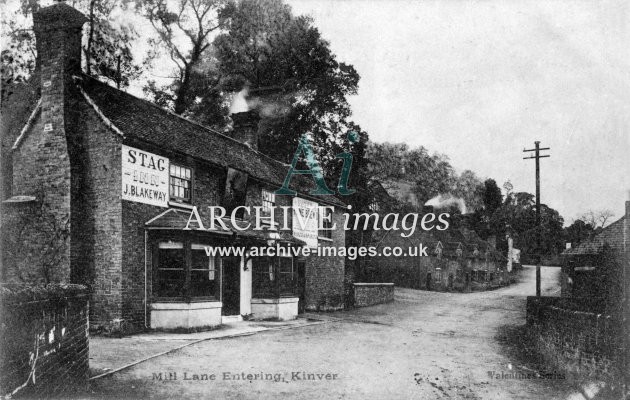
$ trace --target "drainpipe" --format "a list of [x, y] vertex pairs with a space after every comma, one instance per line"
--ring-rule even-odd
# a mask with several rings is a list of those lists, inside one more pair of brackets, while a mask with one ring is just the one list
[[148, 234], [145, 228], [144, 237], [144, 292], [144, 323], [145, 329], [148, 329], [147, 318], [147, 306], [148, 308], [147, 301], [147, 250]]

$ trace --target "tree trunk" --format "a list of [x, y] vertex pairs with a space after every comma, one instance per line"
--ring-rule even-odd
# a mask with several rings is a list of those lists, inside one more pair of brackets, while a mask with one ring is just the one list
[[201, 58], [201, 42], [197, 42], [194, 46], [190, 60], [185, 66], [180, 86], [176, 94], [176, 98], [174, 104], [174, 112], [179, 115], [183, 113], [188, 108], [189, 104], [187, 104], [187, 96], [190, 89], [192, 70], [199, 62]]
[[174, 112], [180, 116], [187, 108], [186, 99], [190, 84], [190, 78], [192, 67], [191, 69], [191, 64], [187, 64], [184, 71], [180, 86], [177, 91], [175, 100], [174, 105]]
[[94, 31], [94, 12], [95, 0], [90, 0], [89, 27], [89, 32], [87, 46], [85, 51], [86, 61], [86, 71], [87, 75], [91, 75], [91, 50], [93, 41]]

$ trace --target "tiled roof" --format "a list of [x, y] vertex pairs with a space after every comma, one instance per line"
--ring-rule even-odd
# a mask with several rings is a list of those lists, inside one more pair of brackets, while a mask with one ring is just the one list
[[[76, 82], [95, 104], [103, 115], [107, 119], [128, 138], [139, 140], [167, 150], [178, 152], [224, 167], [231, 167], [245, 172], [255, 178], [281, 187], [287, 173], [289, 166], [271, 158], [221, 133], [174, 114], [148, 101], [135, 97], [83, 74]], [[291, 181], [291, 188], [302, 194], [307, 194], [314, 186], [313, 180], [303, 176], [294, 176]], [[333, 196], [318, 196], [317, 200], [343, 206], [343, 203]]]
[[625, 216], [604, 228], [599, 234], [597, 234], [594, 238], [585, 240], [581, 242], [575, 247], [565, 250], [562, 255], [567, 256], [593, 254], [598, 254], [602, 252], [604, 245], [608, 245], [613, 249], [623, 251], [623, 228], [625, 220]]

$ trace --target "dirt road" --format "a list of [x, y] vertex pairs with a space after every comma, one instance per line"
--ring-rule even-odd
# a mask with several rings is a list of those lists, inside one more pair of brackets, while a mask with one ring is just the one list
[[[568, 399], [573, 392], [565, 380], [527, 379], [495, 379], [498, 373], [531, 372], [530, 368], [511, 355], [510, 346], [498, 338], [503, 329], [525, 324], [525, 296], [535, 293], [533, 268], [525, 268], [520, 283], [499, 290], [467, 294], [429, 292], [397, 288], [395, 303], [320, 316], [330, 319], [329, 323], [295, 329], [262, 333], [246, 337], [199, 343], [171, 354], [159, 357], [95, 382], [91, 397], [96, 398], [205, 398], [228, 399], [493, 399]], [[547, 295], [559, 294], [557, 283], [558, 268], [542, 268], [543, 293]], [[208, 380], [193, 380], [196, 376]]]

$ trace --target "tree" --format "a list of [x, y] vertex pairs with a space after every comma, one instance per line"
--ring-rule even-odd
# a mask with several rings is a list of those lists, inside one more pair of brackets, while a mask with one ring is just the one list
[[370, 178], [379, 181], [387, 188], [392, 180], [398, 180], [406, 178], [406, 171], [408, 167], [405, 160], [408, 149], [407, 145], [403, 143], [394, 143], [386, 142], [382, 143], [372, 142], [367, 143], [367, 155], [369, 162], [368, 166], [369, 170]]
[[264, 125], [260, 138], [259, 149], [274, 158], [286, 162], [290, 162], [300, 136], [307, 132], [311, 133], [315, 150], [324, 165], [335, 161], [335, 156], [343, 144], [345, 135], [354, 125], [348, 120], [351, 113], [347, 99], [348, 95], [356, 94], [359, 76], [352, 66], [338, 61], [330, 49], [329, 43], [323, 39], [309, 17], [293, 15], [290, 7], [279, 0], [244, 0], [237, 3], [230, 3], [220, 15], [224, 30], [214, 41], [218, 67], [224, 87], [236, 90], [246, 87], [259, 91], [259, 106], [265, 117]]
[[[157, 38], [148, 39], [151, 45], [165, 49], [174, 66], [173, 82], [165, 86], [158, 86], [153, 80], [145, 88], [145, 92], [153, 97], [159, 105], [170, 106], [176, 114], [183, 114], [193, 106], [198, 98], [199, 93], [197, 89], [210, 90], [213, 94], [213, 98], [217, 98], [217, 74], [213, 71], [212, 58], [208, 53], [211, 46], [211, 36], [213, 32], [220, 28], [219, 15], [224, 9], [226, 2], [222, 0], [178, 0], [174, 2], [166, 0], [152, 0], [144, 1], [138, 0], [137, 5], [149, 21], [157, 34]], [[149, 61], [158, 57], [159, 51], [150, 55]], [[185, 40], [185, 46], [181, 42], [182, 36]]]
[[500, 207], [503, 202], [503, 197], [500, 189], [496, 183], [496, 181], [492, 179], [487, 179], [484, 183], [484, 187], [482, 196], [483, 200], [484, 208], [486, 215], [490, 216]]
[[131, 24], [121, 24], [119, 19], [115, 26], [110, 17], [113, 9], [119, 5], [129, 11], [128, 7], [122, 2], [114, 0], [89, 0], [86, 13], [88, 17], [87, 30], [87, 42], [83, 49], [85, 58], [86, 70], [87, 75], [96, 75], [107, 79], [115, 83], [117, 87], [128, 86], [130, 81], [138, 77], [141, 72], [141, 67], [134, 63], [132, 52], [132, 43], [139, 36]]
[[[378, 180], [387, 188], [399, 190], [403, 188], [411, 192], [420, 205], [440, 194], [450, 194], [464, 198], [468, 196], [474, 204], [475, 195], [470, 193], [468, 189], [477, 185], [480, 182], [475, 182], [476, 176], [470, 171], [466, 171], [458, 177], [445, 155], [435, 153], [431, 156], [428, 150], [422, 146], [411, 149], [404, 143], [386, 143], [368, 143], [369, 170], [371, 178]], [[406, 197], [402, 192], [400, 197]]]
[[609, 220], [615, 214], [610, 210], [606, 209], [596, 210], [591, 209], [577, 217], [576, 220], [580, 220], [589, 225], [594, 229], [603, 228]]
[[[129, 81], [139, 76], [142, 68], [134, 63], [131, 51], [132, 43], [137, 34], [130, 23], [122, 21], [118, 16], [114, 22], [113, 10], [131, 11], [123, 0], [78, 0], [72, 5], [88, 16], [88, 22], [84, 28], [88, 39], [84, 45], [83, 50], [85, 61], [86, 73], [112, 81], [119, 87], [128, 85]], [[6, 41], [8, 45], [2, 52], [2, 82], [3, 86], [2, 101], [6, 100], [11, 93], [5, 88], [12, 88], [11, 84], [22, 83], [28, 79], [36, 68], [35, 62], [36, 58], [35, 37], [33, 30], [32, 14], [40, 9], [40, 0], [21, 0], [20, 9], [13, 13], [4, 13], [2, 21], [2, 36]]]
[[567, 241], [574, 245], [589, 237], [595, 233], [595, 230], [592, 225], [589, 224], [580, 219], [577, 219], [569, 226], [565, 230], [565, 236]]
[[485, 186], [481, 180], [473, 171], [465, 170], [457, 178], [455, 182], [453, 193], [456, 196], [462, 198], [465, 202], [468, 213], [475, 212], [483, 207], [483, 195]]
[[[521, 249], [525, 255], [537, 253], [545, 255], [555, 255], [564, 249], [565, 234], [563, 228], [564, 220], [558, 212], [545, 204], [541, 204], [541, 224], [537, 226], [535, 203], [535, 195], [524, 192], [517, 192], [509, 195], [506, 200], [492, 215], [489, 220], [483, 236], [496, 235], [498, 243], [503, 242], [506, 234], [509, 233], [515, 240], [515, 246]], [[537, 248], [538, 232], [541, 233], [541, 249]]]

